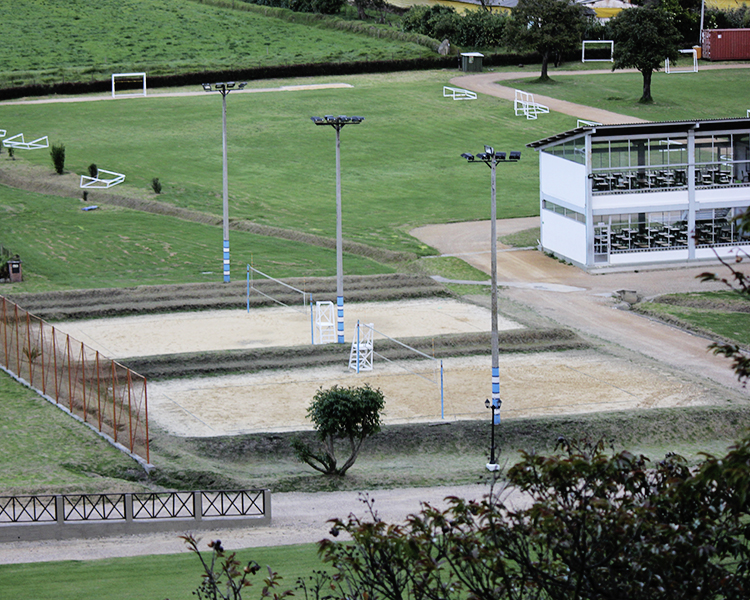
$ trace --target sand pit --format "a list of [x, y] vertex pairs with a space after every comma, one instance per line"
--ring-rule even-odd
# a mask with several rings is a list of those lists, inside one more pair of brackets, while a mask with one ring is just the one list
[[[218, 310], [199, 312], [164, 314], [63, 322], [55, 326], [112, 359], [189, 352], [199, 352], [311, 344], [311, 320], [309, 312], [285, 307], [244, 310]], [[394, 302], [347, 304], [345, 308], [346, 340], [351, 342], [356, 322], [373, 323], [375, 329], [388, 336], [396, 338], [490, 331], [490, 312], [484, 308], [450, 299], [431, 299]], [[517, 329], [523, 327], [510, 320], [500, 318], [499, 331]]]
[[[306, 408], [317, 389], [336, 384], [346, 386], [368, 383], [383, 390], [386, 398], [385, 424], [441, 421], [440, 373], [430, 361], [394, 364], [376, 360], [373, 371], [357, 374], [345, 368], [312, 369], [275, 373], [151, 383], [149, 387], [150, 422], [179, 436], [211, 436], [231, 434], [309, 429], [311, 424], [305, 418]], [[500, 356], [500, 363], [504, 418], [703, 404], [712, 402], [703, 388], [682, 381], [675, 376], [594, 351]], [[441, 415], [447, 420], [488, 418], [484, 403], [490, 392], [490, 360], [489, 356], [444, 360], [444, 393]]]
[[[306, 410], [315, 392], [322, 387], [370, 384], [384, 391], [386, 398], [385, 422], [391, 424], [410, 422], [488, 418], [484, 403], [490, 392], [490, 363], [489, 348], [486, 356], [444, 359], [441, 390], [441, 361], [423, 359], [396, 363], [377, 357], [379, 334], [375, 335], [374, 371], [356, 374], [343, 359], [341, 366], [149, 383], [149, 423], [179, 436], [207, 436], [307, 429]], [[504, 418], [628, 409], [705, 404], [715, 401], [705, 387], [684, 381], [670, 371], [593, 350], [572, 352], [501, 355], [500, 366]], [[152, 315], [63, 323], [56, 326], [112, 358], [206, 351], [311, 344], [311, 315], [281, 307], [275, 308]], [[347, 340], [350, 344], [356, 320], [373, 324], [376, 330], [394, 339], [489, 330], [490, 316], [488, 309], [450, 299], [354, 304], [346, 305]], [[520, 329], [519, 324], [500, 318], [500, 330]]]

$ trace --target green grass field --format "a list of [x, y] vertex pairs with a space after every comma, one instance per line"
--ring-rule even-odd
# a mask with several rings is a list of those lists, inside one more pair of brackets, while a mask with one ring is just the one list
[[[750, 104], [742, 101], [750, 92], [750, 79], [746, 68], [704, 69], [697, 73], [683, 74], [667, 74], [662, 70], [653, 74], [652, 83], [653, 104], [643, 105], [637, 104], [642, 92], [642, 77], [640, 73], [627, 73], [615, 70], [611, 75], [581, 74], [572, 76], [550, 74], [554, 81], [547, 83], [527, 79], [508, 82], [508, 87], [519, 86], [528, 91], [653, 121], [660, 121], [740, 117], [745, 117]], [[677, 65], [682, 68], [687, 65], [687, 58]]]
[[[37, 600], [79, 600], [83, 598], [96, 598], [100, 600], [189, 600], [201, 581], [201, 566], [197, 557], [188, 551], [178, 554], [84, 561], [69, 561], [0, 565], [0, 580], [2, 584], [2, 598], [28, 597]], [[281, 576], [280, 590], [294, 589], [298, 577], [307, 577], [324, 566], [317, 557], [317, 547], [313, 544], [239, 550], [236, 557], [244, 563], [253, 560], [263, 568], [251, 581], [254, 585], [245, 592], [245, 597], [260, 597], [268, 565]], [[202, 536], [203, 541], [198, 548], [207, 550], [208, 536]], [[237, 550], [226, 546], [227, 551]]]
[[16, 4], [7, 2], [0, 4], [0, 19], [8, 32], [0, 38], [0, 53], [4, 58], [0, 71], [0, 86], [6, 87], [34, 83], [58, 83], [66, 81], [108, 80], [112, 73], [147, 71], [151, 76], [173, 73], [239, 69], [265, 65], [409, 58], [434, 54], [428, 49], [416, 44], [288, 22], [247, 11], [243, 2], [237, 1], [237, 10], [216, 7], [194, 1], [156, 0], [70, 0], [60, 3], [41, 0], [27, 0]]

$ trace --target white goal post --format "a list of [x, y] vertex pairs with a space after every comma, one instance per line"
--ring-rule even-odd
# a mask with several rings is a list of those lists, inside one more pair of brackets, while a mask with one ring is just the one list
[[[614, 40], [583, 40], [582, 43], [582, 62], [614, 62], [613, 56], [614, 48]], [[603, 45], [609, 45], [610, 51], [610, 58], [598, 59], [586, 58], [586, 49], [587, 45], [591, 46], [596, 44]]]
[[[147, 96], [146, 77], [146, 72], [137, 72], [135, 73], [113, 73], [111, 78], [112, 94], [112, 98], [120, 97]], [[131, 80], [142, 79], [142, 92], [137, 92], [124, 93], [116, 94], [116, 79], [127, 80], [133, 81]]]
[[665, 61], [665, 74], [676, 73], [694, 73], [698, 72], [698, 65], [697, 50], [690, 48], [692, 49], [680, 49], [679, 52], [686, 55], [692, 55], [692, 65], [678, 70], [673, 67], [672, 66], [668, 58]]

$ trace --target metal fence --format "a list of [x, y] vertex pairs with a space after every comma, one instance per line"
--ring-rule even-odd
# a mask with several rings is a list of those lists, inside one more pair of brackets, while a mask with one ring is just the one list
[[0, 366], [59, 406], [65, 409], [132, 454], [150, 463], [148, 433], [147, 383], [145, 378], [113, 360], [107, 358], [25, 310], [5, 297], [0, 296]]
[[54, 539], [105, 535], [237, 526], [250, 526], [271, 524], [270, 490], [234, 490], [230, 491], [201, 491], [142, 493], [0, 496], [0, 541]]

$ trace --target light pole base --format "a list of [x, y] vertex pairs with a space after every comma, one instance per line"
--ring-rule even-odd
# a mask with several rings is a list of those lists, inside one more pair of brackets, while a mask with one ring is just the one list
[[491, 472], [496, 472], [500, 470], [500, 465], [495, 463], [487, 463], [486, 465], [486, 469]]

